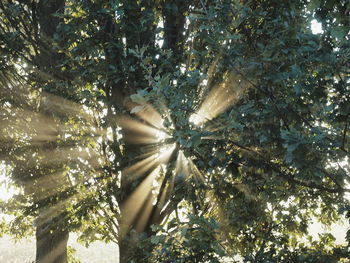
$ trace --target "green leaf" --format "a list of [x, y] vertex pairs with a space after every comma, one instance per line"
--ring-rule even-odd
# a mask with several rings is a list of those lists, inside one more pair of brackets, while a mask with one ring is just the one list
[[160, 242], [161, 238], [160, 236], [154, 235], [151, 237], [151, 243], [154, 244], [158, 244]]
[[309, 4], [308, 5], [308, 9], [312, 11], [315, 9], [319, 8], [321, 4], [321, 1], [319, 0], [310, 0]]
[[332, 28], [331, 31], [331, 35], [335, 38], [339, 40], [343, 39], [347, 34], [349, 32], [349, 28], [348, 30], [347, 28], [338, 26], [339, 27]]
[[194, 136], [193, 136], [191, 140], [191, 143], [194, 148], [198, 147], [200, 144], [202, 140], [201, 135], [202, 134], [198, 134]]

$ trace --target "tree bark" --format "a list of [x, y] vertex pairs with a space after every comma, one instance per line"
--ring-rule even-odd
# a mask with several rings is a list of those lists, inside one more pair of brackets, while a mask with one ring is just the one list
[[[56, 68], [60, 63], [61, 55], [50, 49], [51, 42], [55, 34], [60, 23], [64, 23], [62, 18], [54, 15], [58, 13], [64, 14], [65, 0], [40, 0], [37, 4], [36, 8], [38, 20], [38, 24], [40, 25], [40, 37], [47, 46], [46, 48], [41, 48], [36, 62], [39, 69], [46, 73], [54, 79], [65, 79], [65, 76]], [[45, 211], [41, 211], [37, 220], [38, 223], [36, 229], [36, 263], [68, 263], [67, 242], [68, 244], [69, 233], [59, 216], [50, 219], [45, 216]], [[51, 147], [54, 148], [58, 146], [54, 145]], [[46, 79], [42, 81], [45, 83]], [[52, 128], [55, 130], [56, 126]]]
[[36, 231], [36, 263], [68, 263], [67, 254], [67, 246], [69, 235], [68, 231], [60, 229], [62, 227], [54, 227], [49, 223], [45, 223], [37, 226]]

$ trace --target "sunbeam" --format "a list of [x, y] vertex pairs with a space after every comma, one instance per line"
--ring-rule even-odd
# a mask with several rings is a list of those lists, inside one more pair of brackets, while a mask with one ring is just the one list
[[117, 124], [125, 130], [124, 137], [123, 137], [126, 142], [126, 143], [133, 144], [149, 144], [158, 142], [157, 134], [159, 134], [159, 130], [139, 121], [130, 118], [125, 116], [118, 116], [117, 119]]
[[169, 159], [171, 155], [175, 148], [175, 145], [169, 145], [171, 146], [166, 146], [156, 151], [155, 153], [148, 157], [140, 161], [139, 161], [123, 170], [122, 174], [126, 175], [127, 182], [131, 182], [137, 179], [152, 168], [154, 168], [160, 164], [162, 163], [166, 163]]
[[[84, 139], [90, 136], [98, 142], [103, 136], [107, 137], [111, 131], [101, 127], [94, 117], [95, 111], [82, 105], [55, 95], [44, 92], [41, 96], [40, 112], [34, 112], [18, 109], [24, 113], [20, 117], [30, 119], [28, 123], [20, 123], [18, 129], [25, 133], [29, 128], [27, 141], [38, 148], [35, 154], [25, 162], [34, 167], [47, 167], [77, 161], [86, 165], [86, 174], [80, 177], [73, 174], [77, 171], [70, 170], [66, 167], [38, 178], [31, 178], [23, 184], [26, 194], [32, 195], [34, 201], [39, 202], [71, 190], [76, 192], [68, 197], [42, 209], [36, 221], [38, 226], [49, 223], [53, 218], [62, 216], [69, 207], [93, 196], [114, 179], [110, 178], [106, 181], [97, 181], [91, 182], [98, 174], [97, 168], [101, 169], [101, 153], [93, 152], [84, 146]], [[141, 181], [127, 197], [122, 204], [118, 204], [121, 216], [118, 223], [118, 240], [122, 239], [133, 226], [137, 232], [142, 232], [147, 224], [151, 221], [163, 220], [162, 213], [174, 208], [168, 202], [176, 185], [176, 177], [186, 180], [190, 175], [198, 185], [205, 183], [204, 177], [191, 158], [187, 158], [173, 137], [174, 122], [165, 128], [163, 116], [168, 114], [168, 119], [171, 120], [168, 109], [164, 106], [164, 113], [160, 114], [153, 106], [147, 103], [139, 105], [130, 101], [125, 104], [131, 115], [118, 115], [108, 120], [115, 123], [116, 129], [123, 133], [118, 132], [118, 140], [122, 139], [122, 147], [139, 147], [138, 155], [129, 160], [128, 167], [117, 167], [121, 172], [121, 185], [133, 187], [132, 182]], [[229, 73], [224, 76], [224, 80], [209, 90], [207, 95], [197, 111], [191, 115], [189, 121], [196, 125], [201, 126], [210, 121], [229, 108], [240, 99], [249, 85], [233, 73]], [[77, 129], [75, 121], [68, 121], [78, 115], [84, 124]], [[45, 144], [53, 142], [58, 143], [51, 148], [44, 148]], [[73, 141], [72, 145], [59, 145], [59, 143]], [[46, 257], [51, 260], [57, 256], [53, 253]], [[90, 182], [91, 186], [85, 187], [85, 182]], [[163, 164], [165, 173], [160, 172]], [[55, 113], [58, 117], [53, 117], [50, 113]], [[208, 137], [200, 139], [212, 139]], [[66, 121], [61, 120], [62, 116]]]
[[145, 149], [145, 153], [135, 156], [134, 158], [135, 162], [137, 160], [142, 160], [149, 157], [153, 155], [155, 156], [158, 155], [159, 151], [159, 147], [154, 145], [149, 146], [151, 147], [142, 147], [142, 150]]
[[160, 130], [159, 129], [156, 133], [156, 137], [159, 142], [160, 140], [160, 142], [165, 140], [166, 139], [171, 137], [169, 134], [164, 131]]
[[[90, 196], [95, 195], [97, 191], [99, 191], [105, 187], [114, 178], [109, 178], [106, 180], [102, 180], [96, 181], [96, 179], [91, 187], [83, 187], [86, 189], [82, 191], [78, 189], [75, 189], [76, 192], [67, 198], [59, 201], [55, 204], [48, 207], [44, 207], [40, 212], [35, 222], [35, 226], [40, 226], [49, 222], [54, 218], [64, 214], [67, 208], [74, 203], [80, 202], [86, 199]], [[84, 178], [80, 183], [80, 185], [85, 182], [86, 182], [90, 179], [94, 178], [94, 174]], [[74, 189], [79, 185], [77, 184], [71, 185], [66, 189], [70, 188]]]
[[42, 96], [41, 107], [43, 107], [46, 109], [56, 113], [57, 114], [61, 114], [64, 116], [76, 116], [83, 117], [84, 120], [89, 121], [92, 123], [94, 122], [92, 113], [90, 108], [88, 112], [80, 103], [75, 102], [67, 99], [60, 96], [54, 95], [46, 92], [42, 92]]
[[73, 147], [69, 146], [59, 148], [51, 149], [44, 149], [40, 150], [34, 154], [30, 152], [31, 148], [29, 146], [28, 153], [32, 155], [28, 157], [26, 151], [28, 147], [22, 147], [19, 152], [23, 156], [18, 156], [18, 161], [24, 162], [27, 168], [37, 168], [38, 166], [45, 167], [56, 166], [63, 163], [68, 161], [72, 161], [81, 160], [87, 164], [89, 164], [90, 168], [96, 168], [100, 166], [98, 157], [100, 156], [97, 153], [92, 151], [88, 148], [77, 146]]
[[120, 223], [120, 235], [123, 236], [125, 235], [128, 229], [133, 222], [147, 198], [151, 193], [153, 182], [159, 172], [160, 168], [159, 166], [151, 172], [133, 192], [130, 196], [121, 206], [121, 212], [123, 216]]
[[191, 115], [189, 121], [198, 126], [202, 125], [206, 122], [213, 119], [235, 104], [242, 96], [247, 89], [251, 86], [248, 82], [242, 79], [238, 74], [234, 72], [230, 72], [225, 75], [224, 79], [221, 83], [216, 85], [211, 89], [199, 108], [196, 112]]
[[158, 129], [164, 129], [163, 122], [163, 120], [161, 116], [150, 104], [145, 104], [147, 105], [141, 106], [139, 106], [143, 108], [135, 114], [141, 119], [145, 121], [154, 127], [155, 127]]
[[147, 197], [140, 212], [141, 214], [138, 218], [136, 223], [135, 228], [138, 232], [142, 232], [147, 224], [148, 220], [149, 220], [154, 206], [155, 196], [152, 192], [149, 192]]
[[204, 177], [197, 167], [193, 162], [191, 159], [186, 158], [186, 163], [187, 161], [190, 168], [192, 172], [193, 171], [194, 174], [196, 179], [202, 183], [206, 182], [205, 181]]
[[128, 167], [122, 171], [122, 174], [126, 175], [127, 182], [131, 182], [137, 179], [150, 169], [157, 166], [159, 163], [158, 152], [156, 152], [156, 153]]
[[176, 144], [174, 142], [173, 144], [167, 145], [164, 146], [160, 148], [158, 152], [158, 156], [162, 163], [167, 163], [172, 153], [175, 149], [176, 148]]

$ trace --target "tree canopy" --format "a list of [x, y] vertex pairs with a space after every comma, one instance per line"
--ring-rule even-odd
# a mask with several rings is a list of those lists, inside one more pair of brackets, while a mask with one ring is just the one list
[[[342, 217], [350, 217], [349, 131], [350, 5], [346, 0], [251, 0], [147, 0], [139, 1], [117, 0], [5, 0], [0, 3], [0, 157], [7, 176], [21, 192], [0, 207], [4, 212], [16, 215], [16, 220], [2, 224], [2, 231], [20, 237], [35, 230], [37, 243], [37, 263], [67, 263], [67, 242], [69, 232], [78, 232], [86, 243], [99, 239], [116, 242], [119, 247], [121, 263], [134, 262], [346, 262], [349, 258], [350, 231], [347, 235], [348, 244], [336, 245], [331, 234], [320, 235], [320, 240], [313, 240], [308, 227], [314, 219], [328, 226]], [[322, 24], [322, 32], [314, 35], [309, 25], [315, 20]]]

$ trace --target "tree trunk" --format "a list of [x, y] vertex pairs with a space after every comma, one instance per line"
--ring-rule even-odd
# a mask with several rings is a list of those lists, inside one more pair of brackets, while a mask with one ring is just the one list
[[124, 262], [125, 263], [129, 263], [131, 260], [131, 256], [132, 256], [130, 252], [134, 252], [135, 250], [135, 248], [129, 243], [125, 240], [121, 240], [118, 242], [119, 250], [119, 261], [120, 263]]
[[46, 223], [39, 225], [36, 229], [36, 263], [68, 263], [67, 256], [67, 246], [69, 235], [68, 231], [62, 230], [61, 227], [52, 227], [52, 223]]
[[[40, 28], [40, 37], [44, 43], [48, 44], [46, 48], [41, 48], [40, 53], [36, 58], [37, 65], [40, 70], [57, 79], [64, 79], [64, 77], [57, 69], [57, 65], [60, 65], [60, 54], [57, 53], [49, 48], [52, 40], [57, 31], [58, 25], [63, 22], [63, 18], [55, 15], [56, 13], [64, 14], [65, 0], [39, 0], [36, 5], [38, 21]], [[60, 218], [56, 217], [51, 220], [47, 220], [44, 215], [43, 221], [40, 219], [41, 215], [36, 219], [39, 223], [36, 228], [36, 263], [68, 263], [67, 246], [69, 235], [69, 233], [63, 225]], [[44, 78], [43, 83], [47, 82]], [[47, 116], [51, 116], [49, 112]], [[56, 131], [55, 127], [52, 128]]]
[[[157, 16], [155, 12], [156, 6], [154, 1], [131, 1], [123, 0], [124, 6], [124, 13], [121, 24], [117, 24], [114, 16], [107, 16], [99, 20], [99, 25], [104, 31], [104, 37], [106, 60], [108, 65], [114, 65], [116, 69], [125, 70], [118, 73], [121, 77], [116, 80], [115, 73], [111, 75], [112, 77], [103, 88], [107, 96], [109, 108], [108, 115], [111, 122], [111, 127], [115, 126], [116, 115], [123, 114], [130, 111], [131, 100], [129, 96], [141, 89], [149, 90], [149, 84], [145, 76], [146, 72], [142, 65], [143, 61], [128, 50], [147, 46], [144, 56], [154, 57], [156, 33]], [[120, 185], [115, 187], [116, 191], [115, 196], [120, 208], [119, 221], [119, 238], [118, 243], [119, 247], [120, 263], [129, 263], [133, 262], [142, 263], [147, 258], [145, 251], [139, 248], [140, 236], [150, 236], [154, 234], [151, 230], [151, 225], [160, 221], [160, 210], [148, 207], [152, 202], [143, 202], [139, 211], [135, 210], [136, 216], [131, 218], [128, 212], [124, 211], [123, 207], [136, 189], [135, 184], [140, 184], [155, 167], [151, 167], [138, 177], [138, 182], [130, 182], [130, 175], [122, 172], [121, 176]], [[171, 49], [175, 58], [181, 49], [185, 20], [185, 13], [190, 5], [184, 0], [172, 0], [170, 5], [157, 6], [163, 10], [162, 14], [165, 18], [165, 43], [163, 49]], [[132, 143], [129, 144], [125, 138], [132, 136], [129, 130], [122, 126], [122, 131], [124, 142], [122, 154], [119, 147], [113, 146], [115, 153], [115, 165], [117, 172], [120, 166], [125, 167], [133, 165], [136, 157], [141, 155], [140, 146]], [[137, 222], [145, 210], [150, 211], [148, 220], [144, 218], [143, 223]], [[114, 44], [125, 41], [125, 48]], [[116, 32], [120, 32], [119, 38], [116, 38]], [[158, 64], [157, 59], [150, 64]], [[171, 9], [174, 4], [177, 8]], [[126, 55], [123, 61], [124, 52]]]

